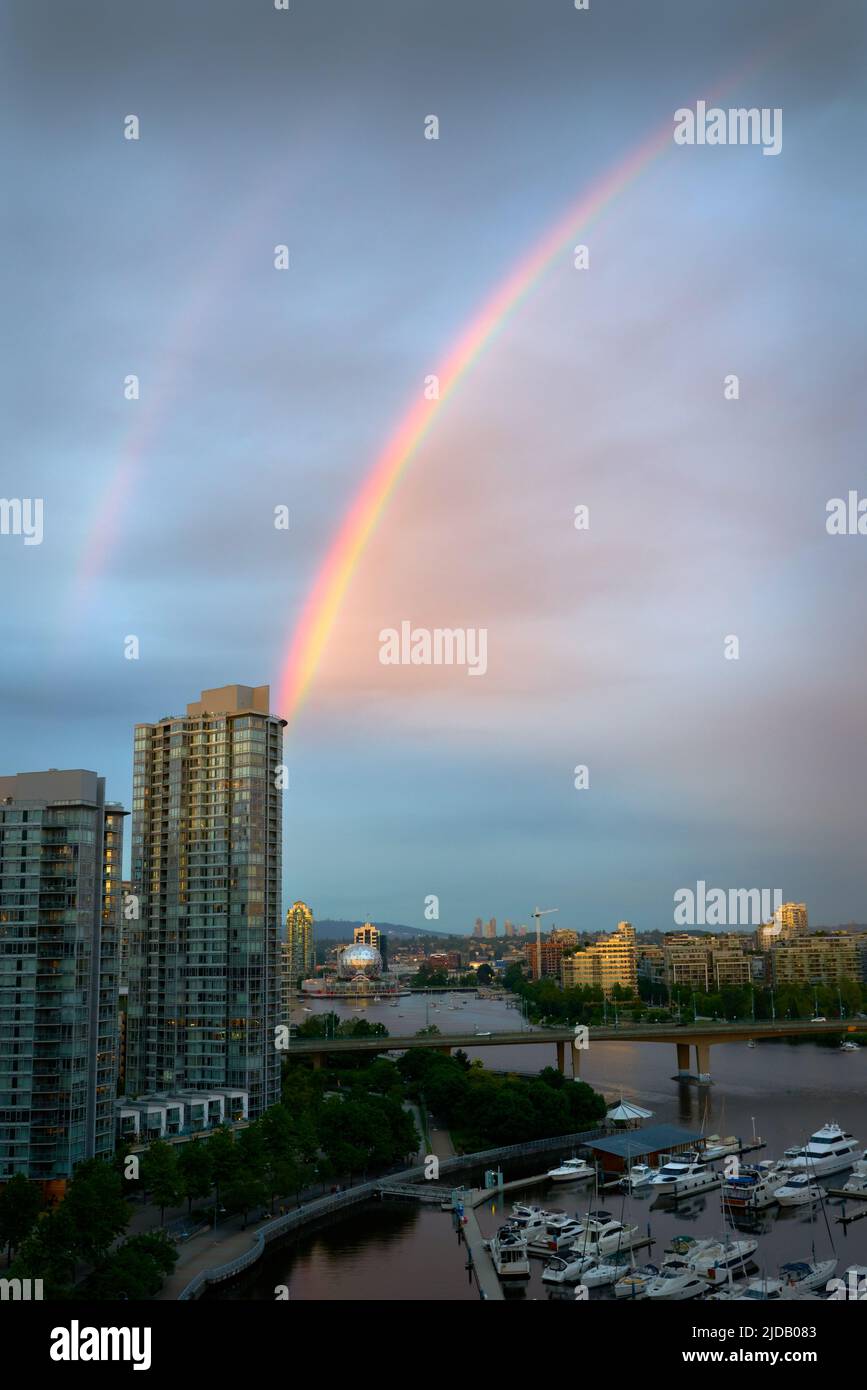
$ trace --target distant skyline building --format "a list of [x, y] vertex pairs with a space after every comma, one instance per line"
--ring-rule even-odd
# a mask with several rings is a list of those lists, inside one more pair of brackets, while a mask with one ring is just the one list
[[380, 933], [378, 928], [372, 923], [368, 921], [360, 926], [354, 928], [354, 944], [361, 944], [369, 946], [378, 951], [380, 948]]
[[[630, 989], [638, 996], [636, 934], [631, 922], [621, 921], [614, 932], [564, 958], [561, 967], [563, 987], [590, 986], [600, 988], [606, 998], [610, 997], [615, 986]], [[559, 932], [559, 936], [569, 935], [577, 938], [577, 934]]]
[[105, 799], [105, 779], [92, 770], [53, 770], [0, 777], [0, 1144], [0, 1183], [16, 1174], [61, 1188], [78, 1162], [91, 1157], [110, 1157], [115, 1149], [114, 1108], [118, 1060], [118, 965], [124, 808]]
[[304, 901], [298, 900], [286, 911], [286, 936], [279, 944], [281, 971], [281, 1022], [286, 1024], [290, 1023], [293, 997], [298, 991], [303, 980], [313, 975], [315, 964], [314, 918], [311, 908]]
[[187, 707], [186, 714], [136, 726], [133, 793], [132, 878], [141, 895], [140, 921], [130, 923], [129, 994], [127, 1026], [127, 1092], [133, 1096], [162, 1090], [236, 1088], [248, 1093], [251, 1119], [279, 1099], [279, 1056], [274, 1041], [281, 1008], [281, 979], [278, 950], [281, 910], [282, 799], [280, 779], [284, 721], [269, 711], [269, 687], [228, 686], [207, 690]]
[[481, 938], [483, 933], [483, 920], [478, 916], [475, 920], [473, 931], [473, 936], [477, 938]]
[[497, 925], [496, 918], [492, 917], [484, 926], [483, 931], [483, 937], [487, 939], [492, 939], [496, 938], [497, 932]]
[[311, 974], [314, 968], [315, 958], [314, 916], [311, 908], [304, 901], [298, 900], [286, 911], [286, 935], [284, 960], [288, 976], [296, 982]]
[[772, 919], [758, 927], [756, 937], [759, 949], [767, 950], [784, 941], [788, 941], [808, 934], [808, 915], [806, 903], [783, 903], [775, 912]]

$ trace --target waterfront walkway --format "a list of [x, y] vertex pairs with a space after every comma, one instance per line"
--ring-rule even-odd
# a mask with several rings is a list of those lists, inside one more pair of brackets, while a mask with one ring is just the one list
[[243, 1255], [253, 1247], [256, 1232], [274, 1219], [269, 1213], [264, 1219], [254, 1223], [249, 1223], [246, 1230], [218, 1228], [217, 1232], [209, 1230], [194, 1237], [178, 1248], [178, 1261], [172, 1274], [166, 1279], [160, 1292], [156, 1297], [162, 1300], [176, 1300], [182, 1291], [196, 1275], [216, 1265], [222, 1264]]

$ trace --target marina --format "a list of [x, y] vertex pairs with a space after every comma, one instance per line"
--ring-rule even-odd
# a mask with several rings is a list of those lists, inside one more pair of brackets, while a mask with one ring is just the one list
[[[785, 1210], [772, 1202], [763, 1207], [722, 1210], [721, 1187], [676, 1198], [657, 1195], [646, 1181], [625, 1194], [620, 1186], [623, 1175], [603, 1168], [598, 1182], [553, 1183], [547, 1172], [583, 1155], [570, 1146], [540, 1159], [539, 1154], [503, 1162], [503, 1188], [485, 1191], [483, 1170], [460, 1174], [469, 1195], [465, 1211], [469, 1242], [456, 1232], [444, 1193], [451, 1179], [437, 1181], [440, 1203], [395, 1196], [362, 1206], [324, 1228], [304, 1231], [272, 1250], [237, 1284], [208, 1293], [209, 1298], [271, 1298], [275, 1284], [288, 1283], [294, 1298], [358, 1299], [360, 1288], [376, 1299], [476, 1299], [497, 1296], [489, 1281], [480, 1288], [476, 1271], [486, 1269], [478, 1248], [511, 1218], [514, 1205], [536, 1206], [580, 1220], [591, 1207], [604, 1209], [625, 1226], [637, 1226], [643, 1245], [635, 1250], [635, 1263], [650, 1262], [662, 1270], [666, 1251], [676, 1240], [756, 1239], [752, 1280], [778, 1281], [781, 1265], [811, 1260], [814, 1241], [818, 1260], [839, 1257], [840, 1266], [867, 1265], [867, 1225], [854, 1214], [867, 1215], [867, 1202], [843, 1190], [848, 1173], [818, 1179], [825, 1195], [821, 1206]], [[782, 1161], [787, 1148], [798, 1152], [831, 1117], [859, 1142], [852, 1163], [860, 1162], [867, 1145], [863, 1060], [867, 1052], [849, 1056], [811, 1042], [722, 1047], [713, 1088], [671, 1082], [662, 1050], [609, 1042], [596, 1044], [582, 1058], [582, 1076], [612, 1100], [629, 1097], [654, 1112], [644, 1127], [667, 1124], [695, 1135], [742, 1136], [741, 1159], [756, 1145], [764, 1149], [760, 1172]], [[499, 1286], [500, 1296], [515, 1299], [575, 1298], [572, 1284], [543, 1277], [547, 1264], [567, 1256], [555, 1250], [529, 1256], [530, 1276]], [[553, 1042], [545, 1058], [545, 1048], [473, 1049], [473, 1056], [502, 1071], [508, 1065], [524, 1075], [557, 1061]], [[496, 1031], [514, 1014], [502, 1001], [471, 998], [461, 1012], [460, 1026]], [[613, 1299], [614, 1280], [632, 1266], [632, 1249], [613, 1253], [597, 1278], [589, 1267], [584, 1279], [591, 1299]], [[410, 1016], [401, 1026], [425, 1027], [425, 999], [415, 995], [401, 1003]], [[389, 1025], [389, 1005], [367, 1006], [366, 1017]], [[837, 1254], [829, 1247], [828, 1229], [832, 1230]], [[646, 1167], [653, 1173], [659, 1162], [648, 1159]], [[725, 1157], [713, 1163], [721, 1171]]]

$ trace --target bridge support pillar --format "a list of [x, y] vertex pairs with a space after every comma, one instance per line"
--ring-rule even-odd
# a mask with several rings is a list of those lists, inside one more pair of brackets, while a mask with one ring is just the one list
[[562, 1074], [566, 1075], [565, 1062], [565, 1047], [566, 1045], [564, 1041], [559, 1041], [556, 1043], [557, 1067]]
[[312, 1065], [314, 1070], [318, 1070], [322, 1068], [323, 1062], [323, 1054], [318, 1052], [313, 1054], [312, 1055]]
[[574, 1043], [570, 1049], [572, 1061], [572, 1073], [573, 1079], [580, 1079], [580, 1062], [583, 1049], [575, 1048]]
[[678, 1074], [684, 1077], [690, 1076], [690, 1051], [689, 1044], [678, 1042], [676, 1045]]
[[710, 1043], [695, 1043], [696, 1065], [696, 1071], [697, 1077], [700, 1082], [707, 1082], [711, 1081], [710, 1072], [709, 1060], [710, 1054]]
[[441, 1046], [436, 1049], [437, 1052], [447, 1056], [451, 1056], [452, 1050], [450, 1046]]

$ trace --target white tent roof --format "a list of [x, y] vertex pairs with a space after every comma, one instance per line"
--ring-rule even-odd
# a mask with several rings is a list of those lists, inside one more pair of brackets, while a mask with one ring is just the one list
[[631, 1102], [620, 1101], [619, 1105], [609, 1110], [606, 1115], [609, 1120], [624, 1121], [642, 1119], [651, 1117], [653, 1112], [638, 1106]]

